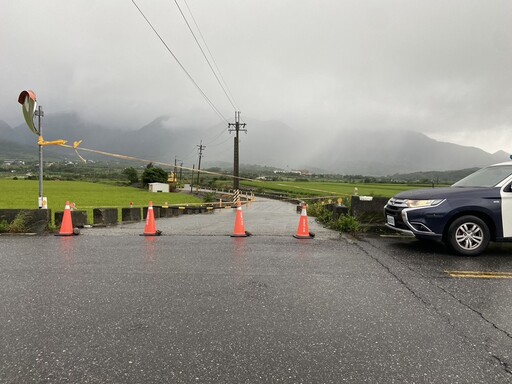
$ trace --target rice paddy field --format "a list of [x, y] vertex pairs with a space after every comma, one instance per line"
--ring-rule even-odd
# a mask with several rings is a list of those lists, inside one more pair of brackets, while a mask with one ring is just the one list
[[[384, 184], [378, 183], [374, 184], [364, 183], [359, 184], [335, 182], [265, 182], [250, 182], [244, 181], [241, 185], [255, 188], [258, 190], [272, 191], [278, 193], [290, 192], [292, 195], [301, 196], [321, 197], [323, 196], [330, 197], [334, 196], [347, 197], [355, 194], [389, 198], [400, 192], [414, 189], [431, 188], [431, 185], [423, 184]], [[436, 185], [436, 187], [441, 187], [441, 185]]]
[[[48, 208], [54, 211], [63, 211], [66, 201], [76, 204], [76, 209], [90, 211], [87, 215], [92, 215], [92, 208], [118, 208], [129, 207], [131, 201], [135, 207], [148, 206], [150, 200], [155, 205], [162, 205], [166, 202], [170, 205], [198, 204], [202, 200], [187, 193], [154, 193], [141, 189], [97, 183], [76, 181], [43, 181], [43, 194], [48, 200]], [[14, 208], [19, 209], [38, 209], [39, 184], [38, 180], [24, 180], [0, 179], [0, 209]]]
[[[92, 208], [119, 208], [128, 207], [132, 201], [134, 207], [146, 207], [151, 200], [156, 205], [190, 205], [199, 204], [203, 201], [195, 196], [185, 193], [152, 193], [142, 189], [98, 183], [78, 181], [43, 181], [44, 195], [48, 200], [48, 208], [54, 211], [63, 211], [66, 201], [75, 204], [77, 210], [86, 210], [92, 218]], [[258, 191], [262, 191], [274, 193], [285, 193], [292, 196], [303, 197], [340, 197], [345, 198], [353, 194], [386, 197], [391, 197], [401, 191], [431, 187], [430, 185], [406, 184], [358, 184], [334, 182], [269, 182], [243, 181], [242, 188], [251, 187]], [[38, 208], [39, 185], [37, 180], [24, 180], [0, 179], [0, 209], [14, 208], [19, 209], [34, 209]]]

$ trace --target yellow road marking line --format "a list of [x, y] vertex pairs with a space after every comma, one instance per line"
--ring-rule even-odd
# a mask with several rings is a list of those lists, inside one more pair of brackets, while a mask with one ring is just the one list
[[475, 278], [496, 279], [512, 279], [512, 272], [495, 272], [473, 271], [444, 271], [452, 277], [457, 278]]

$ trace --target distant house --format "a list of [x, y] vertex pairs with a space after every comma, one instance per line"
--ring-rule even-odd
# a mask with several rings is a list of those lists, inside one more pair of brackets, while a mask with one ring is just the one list
[[282, 170], [274, 170], [274, 174], [279, 174], [277, 173], [286, 174], [293, 174], [298, 175], [307, 176], [311, 175], [311, 172], [307, 170], [290, 170], [286, 171]]
[[4, 160], [3, 164], [7, 166], [20, 165], [25, 165], [25, 162], [20, 160]]
[[169, 188], [169, 184], [163, 183], [150, 183], [148, 184], [149, 188], [149, 191], [152, 192], [165, 192], [169, 193], [170, 189]]

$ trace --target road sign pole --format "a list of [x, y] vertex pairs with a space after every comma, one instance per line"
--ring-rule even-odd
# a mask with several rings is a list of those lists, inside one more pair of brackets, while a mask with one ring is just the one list
[[[43, 145], [39, 143], [39, 197], [38, 201], [39, 209], [43, 209]], [[39, 105], [37, 110], [35, 111], [35, 115], [38, 116], [38, 130], [40, 141], [42, 141], [42, 128], [41, 119], [44, 115], [44, 112], [42, 110], [42, 106]]]

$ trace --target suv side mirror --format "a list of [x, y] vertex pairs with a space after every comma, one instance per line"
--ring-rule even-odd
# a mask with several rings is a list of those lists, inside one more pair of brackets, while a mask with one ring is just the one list
[[508, 184], [510, 185], [505, 186], [503, 190], [505, 192], [511, 193], [512, 191], [512, 184]]

